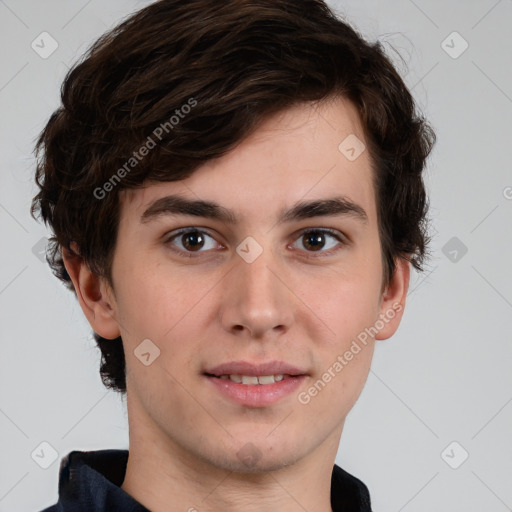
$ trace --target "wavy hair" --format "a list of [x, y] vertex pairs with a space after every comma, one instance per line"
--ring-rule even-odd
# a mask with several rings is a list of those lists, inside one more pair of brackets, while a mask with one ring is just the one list
[[[396, 258], [405, 258], [420, 271], [427, 253], [427, 198], [421, 173], [435, 141], [435, 132], [417, 111], [412, 96], [379, 42], [368, 42], [320, 0], [160, 0], [142, 9], [99, 38], [67, 74], [61, 88], [61, 103], [39, 135], [35, 149], [37, 166], [35, 178], [39, 191], [32, 201], [31, 216], [39, 215], [52, 231], [46, 258], [54, 273], [71, 290], [75, 290], [63, 263], [62, 248], [72, 251], [73, 242], [90, 269], [112, 285], [111, 268], [119, 221], [119, 191], [140, 186], [146, 180], [166, 182], [184, 179], [203, 163], [227, 153], [257, 128], [264, 118], [299, 103], [338, 97], [348, 98], [357, 107], [363, 126], [374, 177], [385, 284], [394, 273]], [[125, 363], [122, 340], [110, 341], [93, 333], [102, 354], [100, 373], [105, 387], [126, 393]], [[169, 126], [153, 149], [126, 173], [120, 170], [163, 122]], [[97, 191], [117, 173], [123, 178], [99, 199]], [[183, 116], [178, 115], [191, 98], [197, 103]], [[174, 115], [180, 122], [169, 122]]]

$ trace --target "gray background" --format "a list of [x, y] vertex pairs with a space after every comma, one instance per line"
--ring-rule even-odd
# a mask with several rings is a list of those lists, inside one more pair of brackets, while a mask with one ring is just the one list
[[[470, 511], [512, 511], [512, 306], [511, 235], [512, 203], [511, 141], [512, 111], [512, 0], [449, 1], [401, 0], [386, 2], [355, 0], [329, 3], [368, 38], [386, 41], [402, 55], [408, 67], [388, 48], [421, 108], [438, 133], [438, 143], [429, 161], [427, 176], [434, 236], [430, 266], [424, 274], [413, 276], [403, 323], [394, 338], [377, 343], [373, 366], [363, 393], [347, 420], [336, 462], [368, 484], [376, 512]], [[94, 39], [134, 10], [150, 3], [131, 0], [48, 1], [0, 0], [0, 24], [2, 63], [0, 70], [1, 154], [0, 220], [2, 243], [0, 258], [0, 511], [35, 511], [56, 502], [59, 459], [74, 449], [128, 448], [127, 420], [123, 400], [102, 386], [99, 375], [99, 356], [79, 304], [36, 255], [48, 231], [29, 216], [30, 199], [35, 195], [33, 141], [58, 103], [60, 84], [66, 71]], [[45, 470], [30, 457], [43, 441], [57, 449], [58, 459]], [[45, 60], [30, 47], [45, 30], [58, 42], [58, 49]], [[452, 32], [457, 31], [470, 46], [461, 54], [463, 41]], [[465, 451], [470, 455], [461, 465]]]

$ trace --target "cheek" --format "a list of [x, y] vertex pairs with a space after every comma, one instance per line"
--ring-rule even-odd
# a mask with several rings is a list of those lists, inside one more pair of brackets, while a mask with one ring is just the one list
[[353, 270], [341, 273], [326, 275], [321, 281], [317, 281], [317, 286], [309, 292], [310, 308], [331, 328], [331, 335], [340, 341], [346, 340], [348, 336], [353, 336], [375, 321], [379, 312], [380, 275], [376, 273], [374, 269], [369, 268], [360, 270]]
[[119, 279], [117, 307], [118, 320], [131, 344], [146, 338], [154, 339], [157, 344], [190, 309], [194, 304], [188, 304], [187, 297], [191, 297], [190, 289], [187, 293], [187, 284], [176, 275], [161, 275], [162, 270], [158, 264], [152, 264], [146, 260], [139, 264], [135, 263], [124, 268], [119, 267], [121, 279]]
[[[322, 317], [330, 329], [328, 338], [316, 343], [315, 351], [318, 358], [317, 375], [301, 399], [301, 403], [311, 402], [315, 410], [314, 416], [320, 421], [338, 421], [345, 417], [354, 405], [362, 391], [370, 369], [374, 348], [374, 340], [365, 330], [373, 324], [378, 314], [378, 297], [359, 286], [342, 286], [332, 291], [328, 301], [324, 296]], [[331, 404], [337, 404], [335, 418], [332, 415]]]
[[355, 272], [348, 276], [333, 276], [323, 281], [323, 286], [310, 296], [310, 307], [325, 323], [329, 328], [325, 339], [316, 343], [316, 349], [319, 360], [320, 381], [312, 392], [324, 395], [320, 402], [337, 402], [340, 406], [340, 415], [346, 414], [361, 392], [368, 375], [373, 354], [374, 340], [368, 333], [368, 328], [373, 325], [379, 313], [379, 298], [380, 276]]

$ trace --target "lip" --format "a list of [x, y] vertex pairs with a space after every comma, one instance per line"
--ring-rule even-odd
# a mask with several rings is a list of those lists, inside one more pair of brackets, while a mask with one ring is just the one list
[[283, 361], [275, 360], [256, 364], [245, 361], [234, 361], [221, 364], [205, 370], [204, 373], [218, 376], [225, 375], [235, 375], [256, 376], [286, 374], [293, 376], [303, 376], [307, 375], [307, 372], [295, 366], [289, 364]]
[[[297, 390], [308, 376], [307, 372], [297, 366], [278, 360], [274, 360], [261, 363], [253, 363], [246, 361], [234, 361], [221, 364], [203, 371], [205, 378], [223, 395], [238, 404], [253, 407], [262, 407], [274, 404], [287, 395]], [[280, 375], [287, 375], [283, 380], [271, 384], [259, 385], [249, 385], [232, 381], [228, 379], [219, 379], [220, 375], [234, 375], [255, 376]]]
[[[258, 384], [254, 385], [248, 385], [241, 383], [234, 382], [229, 379], [222, 379], [213, 376], [203, 375], [214, 387], [219, 392], [223, 395], [236, 403], [246, 406], [253, 407], [263, 407], [271, 405], [277, 402], [284, 397], [298, 390], [307, 377], [306, 375], [300, 375], [287, 378], [275, 383], [262, 385]], [[245, 372], [244, 375], [249, 375]]]

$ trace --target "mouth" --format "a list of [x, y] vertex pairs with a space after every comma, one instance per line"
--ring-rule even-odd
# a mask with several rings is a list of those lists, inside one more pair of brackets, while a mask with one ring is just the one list
[[[259, 363], [254, 363], [247, 361], [233, 361], [225, 363], [209, 368], [203, 370], [205, 374], [221, 378], [242, 377], [255, 377], [262, 378], [265, 384], [272, 376], [276, 382], [282, 380], [286, 377], [293, 377], [301, 375], [306, 375], [307, 371], [283, 361], [275, 360]], [[256, 382], [251, 381], [246, 382], [252, 384]]]
[[205, 373], [206, 376], [223, 380], [230, 380], [230, 381], [245, 385], [267, 385], [271, 384], [292, 378], [300, 376], [300, 375], [281, 374], [261, 375], [260, 376], [250, 375], [227, 374], [219, 375]]
[[273, 361], [261, 364], [254, 364], [241, 361], [223, 364], [205, 371], [203, 375], [212, 386], [216, 393], [232, 402], [249, 407], [264, 407], [274, 404], [295, 391], [302, 385], [309, 376], [306, 372], [298, 368], [279, 361]]

